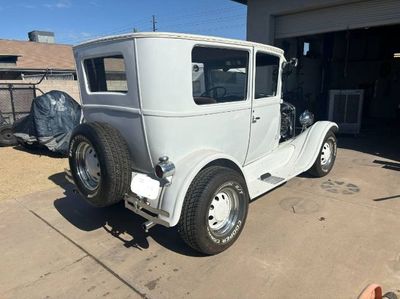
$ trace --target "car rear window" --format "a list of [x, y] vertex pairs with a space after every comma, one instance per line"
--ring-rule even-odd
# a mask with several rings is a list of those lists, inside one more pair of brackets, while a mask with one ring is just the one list
[[128, 87], [126, 76], [124, 60], [122, 55], [114, 55], [112, 56], [97, 57], [84, 60], [84, 66], [87, 79], [88, 87], [91, 92], [112, 92], [127, 93]]
[[241, 101], [246, 100], [247, 91], [247, 87], [249, 52], [242, 50], [198, 46], [193, 48], [192, 53], [192, 87], [194, 102], [199, 105]]

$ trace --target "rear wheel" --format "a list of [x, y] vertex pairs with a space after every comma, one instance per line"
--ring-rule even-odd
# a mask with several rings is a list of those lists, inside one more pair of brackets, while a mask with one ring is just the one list
[[12, 125], [6, 124], [0, 126], [0, 146], [11, 146], [16, 145], [18, 144], [17, 140], [13, 134], [12, 127]]
[[72, 176], [79, 192], [89, 203], [97, 207], [105, 207], [116, 203], [120, 201], [128, 190], [131, 176], [131, 165], [128, 147], [119, 131], [108, 125], [103, 123], [85, 123], [76, 127], [71, 138], [69, 152], [69, 162]]
[[336, 137], [331, 130], [326, 136], [321, 147], [319, 154], [313, 166], [308, 172], [312, 175], [316, 177], [322, 177], [328, 174], [332, 169], [336, 158], [337, 148], [337, 142]]
[[218, 166], [211, 166], [201, 171], [195, 178], [191, 184], [185, 198], [180, 219], [178, 226], [178, 230], [182, 238], [189, 246], [202, 253], [211, 255], [219, 253], [225, 250], [233, 244], [239, 236], [243, 228], [247, 215], [249, 199], [245, 182], [242, 176], [232, 169]]

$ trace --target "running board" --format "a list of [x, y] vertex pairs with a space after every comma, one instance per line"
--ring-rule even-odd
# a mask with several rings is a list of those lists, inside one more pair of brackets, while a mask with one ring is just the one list
[[275, 185], [285, 180], [285, 179], [281, 177], [273, 176], [269, 173], [267, 173], [262, 175], [261, 175], [259, 179], [264, 182], [274, 185]]

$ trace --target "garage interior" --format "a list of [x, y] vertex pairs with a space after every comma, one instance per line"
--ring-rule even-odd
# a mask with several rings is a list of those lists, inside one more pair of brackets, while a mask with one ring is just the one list
[[[293, 74], [289, 75], [284, 88], [284, 94], [288, 102], [292, 101], [299, 111], [307, 109], [315, 112], [317, 119], [324, 119], [332, 117], [339, 122], [350, 122], [359, 121], [361, 125], [361, 131], [381, 130], [385, 128], [400, 127], [400, 39], [395, 38], [400, 35], [400, 25], [395, 25], [342, 31], [276, 40], [276, 45], [284, 49], [287, 57], [299, 57], [299, 64]], [[343, 104], [344, 96], [337, 99], [335, 107], [330, 104], [332, 89], [344, 95], [349, 91], [357, 90], [361, 92], [359, 98], [354, 97], [353, 103]], [[361, 109], [360, 119], [358, 119], [359, 108]], [[336, 110], [330, 113], [330, 109]]]
[[287, 58], [295, 57], [299, 59], [298, 67], [286, 78], [283, 89], [284, 99], [295, 105], [298, 113], [307, 109], [315, 113], [316, 120], [330, 119], [337, 122], [341, 129], [340, 133], [346, 136], [357, 137], [345, 140], [345, 147], [352, 148], [357, 148], [392, 159], [400, 161], [399, 139], [400, 135], [400, 41], [400, 24], [390, 26], [368, 27], [356, 29], [285, 38], [275, 40], [275, 45], [284, 49]]

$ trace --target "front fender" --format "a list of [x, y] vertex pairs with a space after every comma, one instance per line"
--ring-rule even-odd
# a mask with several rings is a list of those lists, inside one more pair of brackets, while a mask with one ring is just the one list
[[301, 140], [297, 140], [297, 142], [302, 143], [302, 148], [295, 164], [294, 171], [294, 175], [301, 173], [310, 169], [314, 163], [320, 151], [323, 142], [327, 133], [331, 130], [337, 133], [338, 127], [336, 123], [328, 121], [318, 121], [306, 131], [297, 137]]
[[160, 215], [159, 217], [163, 220], [167, 221], [171, 226], [175, 226], [178, 222], [181, 214], [182, 205], [188, 189], [191, 183], [200, 170], [210, 163], [216, 160], [223, 159], [229, 160], [234, 163], [235, 163], [238, 168], [242, 168], [239, 162], [232, 157], [214, 150], [203, 149], [190, 154], [181, 160], [176, 162], [174, 161], [176, 167], [176, 171], [173, 177], [171, 185], [165, 189], [163, 196], [162, 195], [161, 209], [169, 213], [169, 217]]

